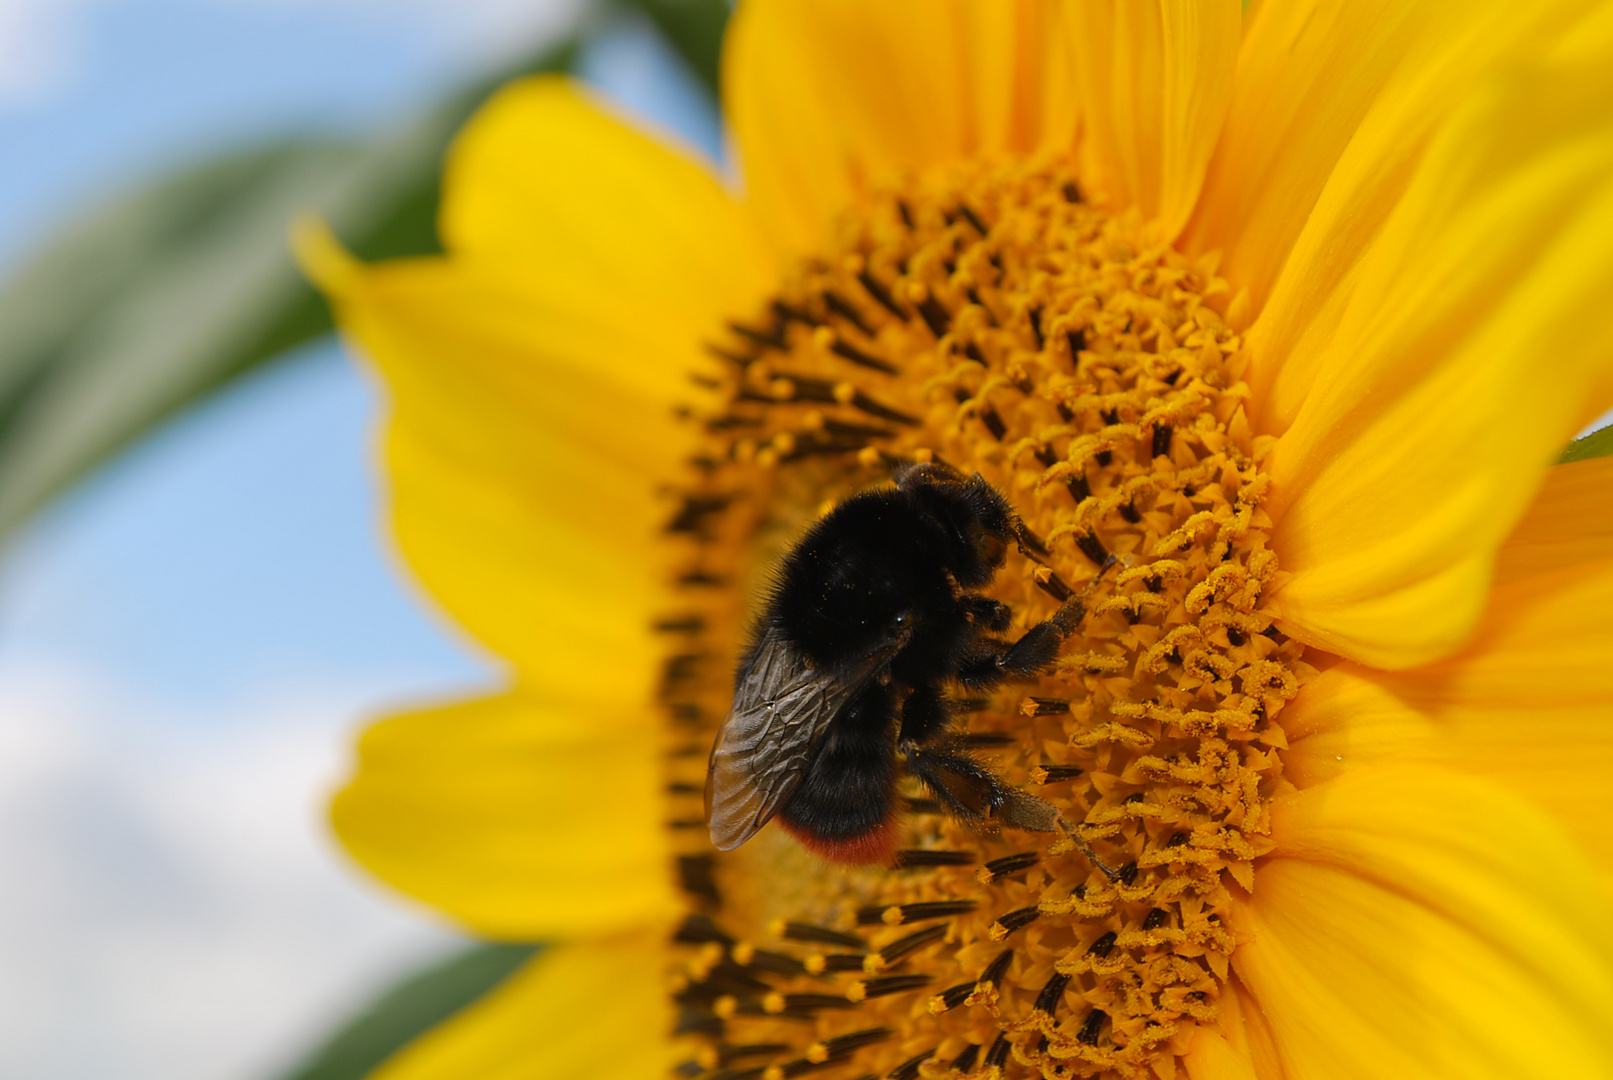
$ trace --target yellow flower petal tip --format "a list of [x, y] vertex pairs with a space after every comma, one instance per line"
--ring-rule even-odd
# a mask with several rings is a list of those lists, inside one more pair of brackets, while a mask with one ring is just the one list
[[290, 231], [290, 244], [299, 267], [316, 286], [332, 297], [340, 297], [350, 293], [362, 272], [362, 265], [339, 241], [324, 218], [314, 214], [301, 214], [294, 219]]
[[[1483, 1074], [1482, 1058], [1528, 1078], [1609, 1074], [1613, 956], [1594, 911], [1613, 872], [1609, 640], [1613, 635], [1612, 463], [1545, 464], [1613, 384], [1599, 307], [1613, 283], [1604, 219], [1613, 115], [1613, 36], [1580, 34], [1574, 4], [1398, 3], [1216, 3], [953, 0], [744, 2], [723, 65], [745, 197], [561, 84], [520, 83], [491, 101], [450, 155], [444, 255], [369, 278], [320, 223], [299, 224], [295, 244], [307, 273], [338, 298], [367, 290], [343, 315], [390, 385], [388, 457], [401, 550], [449, 611], [520, 673], [509, 695], [394, 719], [372, 730], [336, 817], [352, 852], [394, 885], [484, 932], [582, 944], [644, 936], [604, 966], [581, 950], [455, 1031], [435, 1074], [613, 1076], [613, 1040], [699, 1080], [775, 1080], [826, 1069], [895, 1079], [1268, 1080], [1388, 1061], [1408, 1080]], [[705, 814], [706, 769], [767, 584], [799, 538], [853, 495], [910, 479], [976, 474], [1014, 509], [1013, 530], [949, 519], [957, 545], [1002, 553], [991, 569], [931, 581], [916, 621], [956, 635], [872, 656], [801, 756], [782, 765], [774, 818], [717, 851]], [[849, 676], [782, 618], [764, 632], [838, 694]], [[897, 617], [864, 605], [846, 626]]]

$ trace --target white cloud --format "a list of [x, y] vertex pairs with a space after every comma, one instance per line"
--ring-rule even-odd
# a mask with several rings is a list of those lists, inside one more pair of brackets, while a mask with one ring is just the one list
[[0, 915], [0, 1075], [47, 1080], [255, 1080], [271, 1073], [396, 975], [451, 947], [453, 938], [369, 885], [341, 861], [324, 831], [322, 803], [339, 770], [354, 715], [374, 694], [360, 687], [289, 695], [209, 716], [182, 715], [92, 684], [82, 672], [11, 666], [0, 672]]

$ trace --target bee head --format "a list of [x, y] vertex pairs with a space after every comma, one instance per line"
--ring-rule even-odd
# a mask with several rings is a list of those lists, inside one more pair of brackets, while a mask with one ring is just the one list
[[1019, 536], [1018, 519], [1003, 497], [980, 474], [964, 479], [956, 475], [924, 473], [904, 478], [901, 485], [921, 512], [933, 521], [945, 543], [948, 568], [963, 588], [975, 588], [987, 583], [1004, 561], [1009, 543]]

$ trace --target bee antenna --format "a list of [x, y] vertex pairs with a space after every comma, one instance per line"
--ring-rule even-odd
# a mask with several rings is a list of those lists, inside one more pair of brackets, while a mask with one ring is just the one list
[[1023, 522], [1016, 513], [1012, 521], [1018, 549], [1022, 555], [1041, 565], [1047, 565], [1046, 557], [1049, 553], [1044, 541]]

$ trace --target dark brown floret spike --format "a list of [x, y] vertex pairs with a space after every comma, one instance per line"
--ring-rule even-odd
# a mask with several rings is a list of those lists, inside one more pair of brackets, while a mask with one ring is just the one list
[[897, 318], [905, 320], [909, 315], [899, 306], [888, 289], [875, 278], [868, 270], [864, 269], [857, 274], [858, 281], [874, 300]]
[[987, 236], [990, 231], [968, 204], [960, 202], [957, 208], [959, 215], [964, 219], [983, 237]]
[[748, 949], [743, 960], [744, 966], [754, 970], [786, 976], [794, 976], [804, 973], [805, 969], [803, 962], [797, 958], [780, 953], [763, 950]]
[[830, 954], [822, 958], [823, 971], [827, 973], [863, 971], [866, 963], [866, 956], [862, 954]]
[[725, 1066], [747, 1058], [773, 1056], [789, 1051], [790, 1045], [783, 1043], [758, 1043], [740, 1045], [720, 1044], [714, 1049], [719, 1065]]
[[909, 953], [933, 941], [939, 940], [946, 935], [948, 928], [945, 924], [938, 924], [905, 936], [881, 948], [877, 954], [887, 963], [893, 963]]
[[973, 1070], [982, 1048], [979, 1044], [971, 1043], [952, 1061], [950, 1068], [958, 1073], [967, 1074]]
[[950, 326], [950, 313], [931, 295], [926, 292], [916, 305], [924, 322], [936, 339], [940, 339], [945, 336]]
[[1153, 430], [1152, 444], [1151, 448], [1153, 457], [1167, 456], [1170, 452], [1171, 440], [1173, 432], [1172, 426], [1167, 424], [1155, 424]]
[[1067, 475], [1065, 480], [1066, 488], [1078, 506], [1091, 496], [1091, 489], [1084, 472], [1075, 472]]
[[892, 1070], [888, 1075], [889, 1080], [915, 1080], [919, 1075], [920, 1067], [935, 1054], [935, 1048], [932, 1048], [905, 1061]]
[[1055, 1013], [1071, 978], [1068, 974], [1055, 973], [1049, 979], [1040, 992], [1033, 1007], [1036, 1010], [1051, 1015]]
[[897, 1033], [891, 1028], [882, 1026], [847, 1033], [824, 1040], [819, 1045], [827, 1062], [838, 1061], [856, 1050], [888, 1040]]
[[721, 896], [717, 888], [713, 874], [713, 858], [708, 854], [678, 856], [677, 866], [680, 885], [684, 891], [714, 906], [721, 905]]
[[787, 344], [783, 336], [782, 327], [775, 327], [768, 330], [759, 330], [735, 320], [730, 320], [728, 326], [735, 334], [765, 349], [784, 349]]
[[986, 1055], [984, 1064], [988, 1069], [992, 1068], [1001, 1069], [1006, 1063], [1012, 1048], [1006, 1033], [999, 1033]]
[[719, 928], [710, 917], [702, 914], [695, 914], [687, 917], [674, 934], [674, 941], [687, 944], [699, 944], [714, 942], [722, 945], [726, 948], [734, 944], [734, 939]]
[[743, 1069], [723, 1069], [711, 1074], [710, 1080], [758, 1080], [766, 1070], [765, 1066]]
[[1041, 590], [1061, 603], [1069, 600], [1075, 594], [1069, 585], [1053, 571], [1046, 567], [1039, 567], [1033, 572], [1032, 579]]
[[954, 986], [932, 997], [928, 1008], [933, 1015], [953, 1009], [963, 1004], [968, 997], [974, 992], [978, 984], [977, 981]]
[[999, 984], [1006, 973], [1014, 955], [1013, 949], [1004, 949], [987, 967], [976, 982], [982, 985], [989, 984], [994, 986]]
[[1069, 712], [1070, 703], [1068, 699], [1039, 697], [1032, 696], [1027, 698], [1021, 708], [1023, 714], [1036, 717], [1054, 715], [1061, 715]]
[[889, 422], [910, 426], [917, 425], [919, 421], [915, 417], [879, 403], [860, 390], [855, 390], [851, 396], [848, 404], [862, 412]]
[[957, 736], [950, 745], [966, 750], [998, 748], [1015, 744], [1017, 740], [1013, 735], [1003, 732], [966, 732]]
[[894, 868], [901, 869], [927, 868], [941, 866], [959, 866], [972, 864], [977, 856], [974, 852], [955, 850], [907, 849], [898, 852]]
[[1027, 870], [1039, 861], [1040, 855], [1036, 852], [1024, 852], [1003, 857], [986, 863], [976, 876], [983, 884], [988, 884], [1007, 876]]
[[1083, 775], [1084, 770], [1078, 767], [1072, 766], [1044, 765], [1038, 767], [1038, 771], [1042, 774], [1041, 783], [1048, 784], [1070, 780]]
[[1109, 553], [1095, 533], [1089, 532], [1076, 537], [1077, 547], [1090, 559], [1101, 566], [1105, 564], [1109, 558]]
[[860, 311], [840, 294], [831, 289], [824, 291], [822, 295], [825, 306], [831, 311], [843, 317], [861, 332], [870, 337], [874, 336], [875, 331], [867, 322]]
[[853, 983], [848, 990], [848, 999], [860, 1001], [918, 990], [930, 984], [933, 980], [932, 976], [915, 974], [877, 977]]
[[1001, 940], [1038, 919], [1041, 913], [1038, 907], [1031, 906], [1012, 911], [1001, 916], [993, 923], [989, 934], [993, 940]]
[[782, 995], [782, 1012], [794, 1014], [808, 1013], [826, 1009], [842, 1010], [856, 1007], [855, 1003], [842, 996], [804, 993]]
[[820, 322], [810, 312], [789, 303], [780, 298], [776, 298], [771, 302], [770, 307], [781, 328], [793, 321], [808, 327], [816, 327]]
[[1096, 1045], [1104, 1021], [1108, 1019], [1107, 1013], [1099, 1009], [1093, 1009], [1088, 1015], [1076, 1037], [1078, 1041], [1086, 1045]]
[[830, 346], [830, 351], [858, 366], [888, 374], [893, 374], [898, 370], [886, 362], [837, 338]]
[[707, 1008], [686, 1004], [679, 1009], [673, 1030], [673, 1035], [700, 1034], [715, 1037], [721, 1036], [725, 1023]]
[[978, 905], [974, 900], [951, 900], [947, 901], [935, 901], [889, 906], [868, 906], [859, 909], [857, 913], [858, 925], [897, 925], [937, 918], [947, 918], [971, 911]]
[[855, 935], [800, 922], [786, 922], [778, 935], [784, 939], [807, 943], [834, 945], [850, 949], [862, 950], [866, 948], [866, 943]]
[[1107, 958], [1114, 947], [1118, 936], [1114, 931], [1107, 931], [1093, 942], [1087, 951], [1088, 955], [1098, 956], [1100, 959]]

